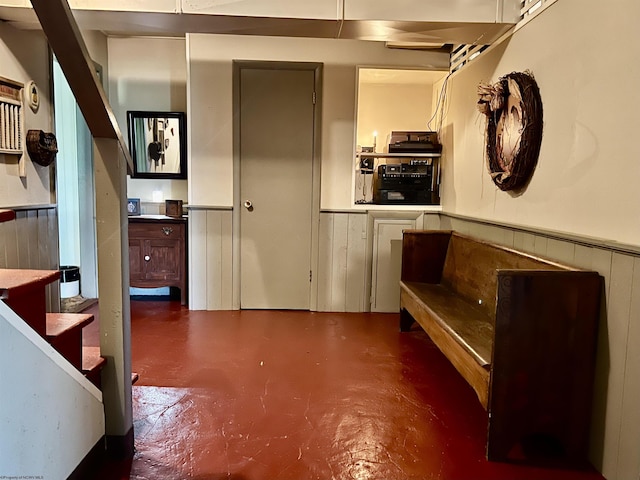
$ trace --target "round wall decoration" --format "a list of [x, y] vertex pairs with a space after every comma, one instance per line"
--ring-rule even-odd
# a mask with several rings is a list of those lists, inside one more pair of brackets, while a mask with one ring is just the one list
[[34, 113], [38, 111], [40, 102], [39, 97], [39, 93], [38, 88], [34, 81], [30, 81], [27, 85], [25, 90], [25, 94], [26, 100], [28, 104]]
[[514, 72], [500, 78], [494, 85], [482, 84], [478, 85], [478, 110], [487, 116], [486, 139], [486, 148], [488, 168], [493, 181], [503, 191], [522, 189], [529, 181], [537, 163], [541, 145], [543, 125], [543, 110], [539, 89], [532, 73], [527, 72]]
[[27, 151], [32, 161], [42, 166], [48, 166], [55, 160], [58, 150], [56, 136], [52, 133], [46, 133], [41, 130], [28, 130], [26, 140]]

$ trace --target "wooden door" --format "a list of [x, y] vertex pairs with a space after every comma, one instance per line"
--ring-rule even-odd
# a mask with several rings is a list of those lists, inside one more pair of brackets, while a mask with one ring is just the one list
[[243, 309], [309, 309], [310, 303], [313, 161], [314, 147], [314, 95], [315, 75], [314, 70], [241, 68], [240, 75], [240, 304]]

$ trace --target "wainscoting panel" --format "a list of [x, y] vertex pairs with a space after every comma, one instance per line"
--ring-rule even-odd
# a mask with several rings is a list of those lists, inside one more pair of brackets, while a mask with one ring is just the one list
[[0, 223], [0, 260], [2, 263], [1, 268], [17, 268], [18, 264], [18, 251], [17, 230], [16, 221], [14, 220], [8, 222]]
[[320, 216], [318, 276], [318, 311], [353, 312], [367, 311], [368, 296], [365, 291], [367, 266], [366, 262], [367, 240], [367, 213], [346, 213], [322, 212]]
[[[441, 228], [445, 230], [452, 230], [498, 244], [513, 247], [515, 242], [515, 233], [508, 229], [482, 223], [472, 223], [458, 218], [448, 217], [441, 214]], [[530, 250], [524, 250], [530, 253], [534, 252]]]
[[189, 213], [189, 248], [188, 252], [189, 260], [189, 304], [191, 310], [229, 310], [233, 308], [232, 294], [233, 284], [232, 261], [232, 211], [215, 209], [192, 209]]
[[431, 214], [425, 213], [423, 217], [423, 229], [428, 230], [437, 230], [442, 229], [441, 224], [441, 219], [439, 214]]
[[535, 249], [535, 235], [519, 231], [515, 231], [514, 234], [513, 247], [518, 250], [533, 254]]
[[374, 223], [386, 220], [393, 222], [406, 220], [406, 228], [441, 229], [441, 215], [432, 213], [383, 211], [375, 212], [331, 212], [327, 211], [320, 214], [318, 281], [318, 311], [361, 312], [371, 311], [371, 300], [374, 266]]
[[640, 258], [634, 258], [632, 296], [629, 317], [630, 321], [628, 331], [624, 379], [625, 379], [621, 414], [623, 421], [621, 427], [620, 442], [619, 440], [618, 478], [640, 478], [640, 407], [640, 363], [640, 336]]
[[[606, 323], [600, 331], [600, 346], [596, 387], [598, 391], [606, 388], [607, 393], [604, 415], [604, 450], [602, 460], [603, 471], [615, 472], [618, 461], [621, 433], [624, 420], [622, 414], [622, 408], [625, 385], [625, 367], [627, 355], [629, 326], [630, 322], [630, 309], [633, 284], [633, 257], [614, 252], [612, 256], [610, 279], [607, 300]], [[636, 405], [640, 405], [640, 399]], [[615, 478], [623, 478], [616, 475]]]
[[188, 245], [189, 291], [189, 308], [192, 310], [207, 310], [207, 297], [206, 293], [207, 289], [206, 281], [207, 277], [207, 264], [202, 260], [207, 258], [207, 224], [206, 220], [207, 214], [207, 210], [190, 210], [188, 217]]
[[318, 265], [316, 274], [317, 278], [317, 311], [330, 311], [331, 305], [331, 285], [333, 270], [333, 254], [334, 232], [333, 227], [335, 214], [329, 213], [321, 213], [319, 223], [319, 229], [318, 240], [319, 244]]
[[575, 257], [575, 244], [570, 242], [554, 239], [549, 239], [547, 242], [547, 246], [546, 255], [562, 263], [566, 263], [573, 264]]
[[[25, 207], [15, 208], [16, 218], [12, 221], [0, 223], [0, 268], [55, 270], [59, 270], [58, 233], [57, 210], [53, 205], [43, 207]], [[60, 306], [60, 291], [59, 280], [47, 286], [47, 309], [51, 312], [59, 312]]]
[[359, 312], [368, 311], [369, 307], [368, 302], [369, 295], [365, 290], [367, 270], [366, 254], [367, 236], [367, 220], [365, 215], [359, 214], [350, 214], [349, 219], [347, 243], [347, 271], [345, 295], [345, 310], [348, 312]]
[[233, 308], [232, 291], [233, 287], [232, 276], [232, 211], [207, 211], [207, 237], [208, 241], [207, 248], [207, 310], [229, 310]]
[[322, 256], [319, 261], [321, 265], [324, 259], [330, 260], [329, 274], [325, 275], [322, 283], [326, 290], [323, 295], [318, 295], [323, 298], [322, 305], [331, 311], [346, 311], [347, 260], [348, 238], [348, 230], [349, 214], [334, 214], [326, 226], [330, 228], [332, 242], [322, 247], [322, 252], [327, 254]]

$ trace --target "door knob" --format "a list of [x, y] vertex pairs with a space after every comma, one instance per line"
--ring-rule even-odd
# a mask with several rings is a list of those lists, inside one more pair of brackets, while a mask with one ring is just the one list
[[252, 211], [253, 209], [252, 202], [250, 200], [246, 200], [243, 205], [247, 210]]
[[144, 258], [144, 259], [146, 262], [150, 261], [150, 257], [151, 258], [149, 255], [145, 255]]

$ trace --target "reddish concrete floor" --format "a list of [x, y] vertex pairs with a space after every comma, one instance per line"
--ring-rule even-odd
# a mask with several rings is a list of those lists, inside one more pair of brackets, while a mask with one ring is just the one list
[[190, 312], [175, 302], [132, 302], [132, 366], [141, 376], [133, 391], [136, 454], [132, 462], [110, 465], [100, 479], [224, 479], [247, 480], [284, 479], [427, 479], [592, 480], [604, 478], [593, 472], [536, 468], [485, 461], [486, 415], [474, 393], [420, 329], [402, 334], [398, 332], [398, 315], [293, 312], [289, 311]]

